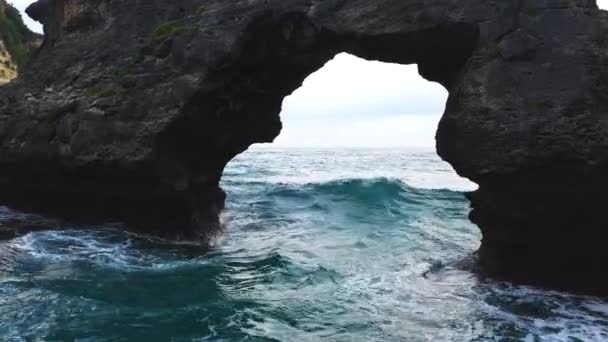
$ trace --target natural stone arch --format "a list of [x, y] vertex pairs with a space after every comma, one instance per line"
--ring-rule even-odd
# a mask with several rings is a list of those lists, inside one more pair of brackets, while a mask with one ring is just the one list
[[46, 35], [44, 46], [28, 70], [9, 86], [0, 87], [0, 202], [71, 218], [76, 206], [87, 218], [118, 219], [137, 227], [170, 235], [201, 236], [214, 229], [225, 198], [218, 184], [225, 163], [253, 143], [273, 140], [280, 130], [279, 112], [282, 99], [298, 87], [304, 78], [338, 52], [346, 51], [363, 58], [405, 64], [418, 63], [422, 77], [442, 83], [451, 94], [437, 134], [438, 153], [462, 175], [480, 184], [480, 189], [470, 196], [474, 210], [471, 217], [482, 229], [481, 267], [489, 274], [539, 284], [605, 293], [608, 285], [601, 265], [590, 262], [608, 257], [603, 246], [606, 236], [601, 195], [607, 188], [602, 176], [608, 160], [605, 117], [608, 107], [607, 44], [608, 18], [592, 0], [553, 1], [535, 0], [374, 0], [256, 0], [252, 1], [188, 0], [41, 0], [27, 10], [32, 17], [44, 23]]
[[[243, 57], [236, 60], [228, 66], [208, 75], [206, 80], [215, 85], [213, 89], [200, 88], [184, 106], [182, 116], [169, 124], [157, 142], [162, 158], [173, 159], [169, 164], [187, 163], [184, 168], [190, 170], [201, 169], [199, 173], [208, 174], [223, 170], [228, 161], [255, 143], [272, 142], [280, 133], [282, 126], [279, 116], [283, 99], [301, 86], [305, 78], [319, 69], [340, 52], [347, 52], [364, 59], [403, 64], [418, 63], [420, 72], [430, 80], [443, 84], [448, 90], [476, 46], [479, 32], [476, 25], [457, 23], [406, 34], [392, 34], [373, 36], [356, 36], [350, 33], [341, 34], [320, 29], [308, 18], [302, 14], [289, 13], [283, 16], [262, 16], [253, 21], [243, 39], [240, 53]], [[200, 145], [205, 145], [209, 154], [202, 158], [197, 154]], [[226, 135], [218, 140], [217, 132], [221, 132]], [[223, 138], [223, 142], [216, 147], [216, 142]], [[200, 115], [200, 113], [214, 113], [214, 115]], [[181, 154], [178, 162], [173, 157]], [[218, 181], [221, 174], [216, 174]]]

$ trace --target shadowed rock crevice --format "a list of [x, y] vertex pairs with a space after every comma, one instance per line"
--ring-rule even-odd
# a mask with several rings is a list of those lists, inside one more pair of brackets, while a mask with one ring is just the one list
[[437, 133], [437, 152], [461, 174], [479, 184], [479, 190], [471, 194], [472, 218], [484, 234], [479, 256], [482, 274], [546, 286], [599, 293], [608, 293], [608, 281], [595, 261], [608, 258], [599, 241], [605, 241], [602, 194], [608, 192], [608, 184], [602, 179], [608, 160], [607, 116], [608, 14], [598, 9], [594, 0], [553, 1], [527, 0], [375, 0], [265, 0], [243, 1], [197, 0], [39, 0], [27, 10], [31, 16], [45, 24], [45, 42], [39, 54], [21, 77], [0, 91], [0, 203], [73, 220], [78, 213], [84, 221], [123, 221], [129, 227], [170, 237], [205, 239], [220, 228], [219, 218], [226, 196], [218, 186], [226, 163], [254, 143], [272, 141], [281, 131], [280, 113], [282, 100], [300, 86], [305, 78], [338, 53], [347, 52], [369, 60], [418, 65], [421, 76], [440, 83], [451, 93]]

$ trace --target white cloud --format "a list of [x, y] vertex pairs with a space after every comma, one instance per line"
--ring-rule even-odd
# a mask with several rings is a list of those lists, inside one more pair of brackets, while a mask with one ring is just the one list
[[338, 55], [321, 69], [307, 78], [302, 87], [285, 99], [281, 116], [284, 123], [284, 130], [274, 143], [279, 146], [318, 147], [343, 146], [356, 147], [406, 146], [411, 147], [434, 147], [434, 136], [437, 124], [443, 112], [448, 93], [441, 85], [424, 80], [418, 73], [416, 65], [402, 65], [368, 61], [344, 53]]
[[[367, 61], [348, 54], [339, 54], [318, 72], [311, 75], [306, 79], [302, 87], [284, 101], [284, 110], [286, 116], [297, 114], [311, 116], [342, 115], [355, 116], [361, 114], [369, 115], [371, 111], [384, 115], [393, 114], [428, 114], [443, 110], [443, 104], [436, 101], [428, 101], [427, 98], [444, 99], [446, 92], [440, 85], [424, 81], [418, 74], [415, 65], [404, 65]], [[402, 105], [407, 102], [407, 106]]]

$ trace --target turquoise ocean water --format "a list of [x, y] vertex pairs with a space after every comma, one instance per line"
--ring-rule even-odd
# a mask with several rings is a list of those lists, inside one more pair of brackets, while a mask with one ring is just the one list
[[195, 245], [170, 243], [128, 234], [108, 227], [83, 227], [63, 225], [0, 207], [0, 230], [11, 226], [49, 228], [0, 242], [0, 341], [438, 341], [608, 341], [608, 301], [599, 299], [478, 280], [465, 268], [481, 239], [478, 229], [467, 220], [468, 204], [463, 193], [476, 187], [458, 176], [431, 151], [364, 149], [286, 149], [256, 148], [238, 157], [227, 167], [222, 185], [229, 195], [222, 233], [217, 236], [208, 252]]

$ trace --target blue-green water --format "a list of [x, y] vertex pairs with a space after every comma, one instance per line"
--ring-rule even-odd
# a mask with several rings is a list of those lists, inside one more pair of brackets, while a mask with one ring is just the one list
[[[381, 150], [302, 150], [256, 149], [240, 156], [227, 167], [223, 184], [229, 195], [224, 221], [225, 231], [215, 240], [212, 249], [206, 253], [196, 246], [173, 244], [135, 236], [105, 227], [57, 227], [49, 222], [49, 231], [34, 232], [0, 243], [0, 341], [424, 341], [597, 341], [608, 340], [608, 303], [603, 300], [489, 282], [481, 283], [462, 266], [479, 245], [479, 232], [466, 218], [469, 205], [462, 192], [475, 187], [458, 176], [431, 151]], [[0, 209], [0, 227], [40, 225], [40, 218]]]

